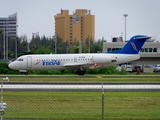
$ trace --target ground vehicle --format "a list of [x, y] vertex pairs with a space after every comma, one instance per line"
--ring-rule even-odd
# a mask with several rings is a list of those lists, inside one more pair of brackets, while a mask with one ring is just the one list
[[132, 72], [133, 66], [134, 65], [126, 65], [125, 68], [126, 71], [131, 72]]
[[153, 71], [156, 72], [160, 72], [160, 64], [156, 64], [153, 68]]
[[141, 73], [142, 71], [143, 73], [143, 69], [142, 65], [137, 65], [133, 67], [132, 72], [137, 72], [139, 69]]

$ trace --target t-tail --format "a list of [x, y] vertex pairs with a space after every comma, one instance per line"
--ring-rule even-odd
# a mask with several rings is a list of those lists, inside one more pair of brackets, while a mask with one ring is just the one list
[[120, 50], [109, 52], [107, 53], [115, 53], [118, 54], [116, 53], [121, 54], [138, 54], [142, 47], [146, 41], [147, 39], [152, 38], [144, 35], [137, 35], [135, 36], [134, 36], [128, 41], [124, 47]]

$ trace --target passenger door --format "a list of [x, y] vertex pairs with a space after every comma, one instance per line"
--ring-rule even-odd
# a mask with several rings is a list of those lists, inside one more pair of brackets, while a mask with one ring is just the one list
[[32, 58], [33, 57], [29, 56], [27, 58], [27, 67], [30, 68], [32, 67]]

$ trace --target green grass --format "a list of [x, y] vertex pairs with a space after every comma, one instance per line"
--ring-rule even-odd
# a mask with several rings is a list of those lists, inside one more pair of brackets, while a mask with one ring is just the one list
[[[144, 75], [132, 75], [128, 76], [124, 75], [114, 75], [114, 76], [112, 75], [108, 76], [100, 75], [86, 76], [88, 75], [84, 76], [79, 76], [75, 75], [69, 76], [71, 75], [65, 76], [67, 75], [63, 76], [64, 75], [60, 76], [36, 76], [38, 75], [34, 76], [32, 75], [26, 76], [22, 75], [14, 76], [10, 75], [12, 76], [8, 76], [11, 82], [160, 82], [160, 76], [151, 75], [147, 76], [149, 75], [142, 76]], [[2, 76], [0, 77], [4, 77], [6, 76]]]
[[[38, 119], [69, 120], [73, 119], [75, 120], [79, 119], [81, 120], [85, 119], [86, 120], [90, 119], [95, 120], [101, 120], [102, 102], [102, 92], [32, 92], [19, 92], [15, 91], [13, 92], [4, 92], [4, 101], [8, 104], [4, 115], [4, 119], [23, 119], [27, 118]], [[160, 119], [160, 92], [105, 92], [104, 111], [105, 119], [109, 120], [118, 119], [122, 120], [139, 119]]]
[[[7, 107], [3, 119], [32, 119], [40, 120], [38, 119], [65, 120], [101, 120], [102, 116], [102, 92], [79, 92], [81, 91], [73, 92], [53, 92], [45, 91], [47, 92], [23, 91], [4, 91], [4, 97], [3, 101], [7, 103]], [[149, 120], [160, 119], [160, 92], [150, 92], [144, 91], [146, 92], [105, 92], [105, 96], [104, 105], [105, 109], [104, 110], [105, 119], [110, 120], [129, 120], [142, 119]], [[33, 75], [25, 76], [14, 76], [10, 75], [9, 78], [11, 82], [70, 82], [160, 82], [159, 76], [147, 76], [137, 75], [141, 77], [138, 77], [134, 75], [128, 76], [108, 76], [100, 75], [88, 76], [90, 75], [82, 76], [31, 76]], [[0, 76], [3, 77], [5, 76]]]

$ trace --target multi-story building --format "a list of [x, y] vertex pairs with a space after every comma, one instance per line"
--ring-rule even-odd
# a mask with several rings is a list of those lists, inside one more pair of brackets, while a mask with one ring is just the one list
[[93, 15], [91, 15], [91, 11], [86, 9], [76, 9], [76, 11], [72, 14], [70, 15], [68, 10], [62, 10], [61, 8], [61, 13], [58, 14], [54, 16], [55, 18], [55, 35], [58, 36], [64, 41], [69, 42], [67, 43], [71, 44], [75, 41], [80, 41], [81, 39], [84, 44], [85, 42], [85, 40], [88, 39], [94, 41], [95, 37], [95, 16]]
[[9, 17], [0, 18], [0, 29], [4, 31], [3, 33], [7, 35], [12, 37], [16, 37], [17, 35], [17, 13], [16, 13], [12, 15], [9, 15]]
[[16, 40], [17, 34], [17, 13], [13, 14], [8, 16], [10, 17], [0, 17], [0, 30], [4, 31], [3, 32], [3, 41], [4, 55], [4, 59], [8, 59], [8, 43], [9, 45], [8, 40], [8, 38], [11, 37], [11, 38]]

